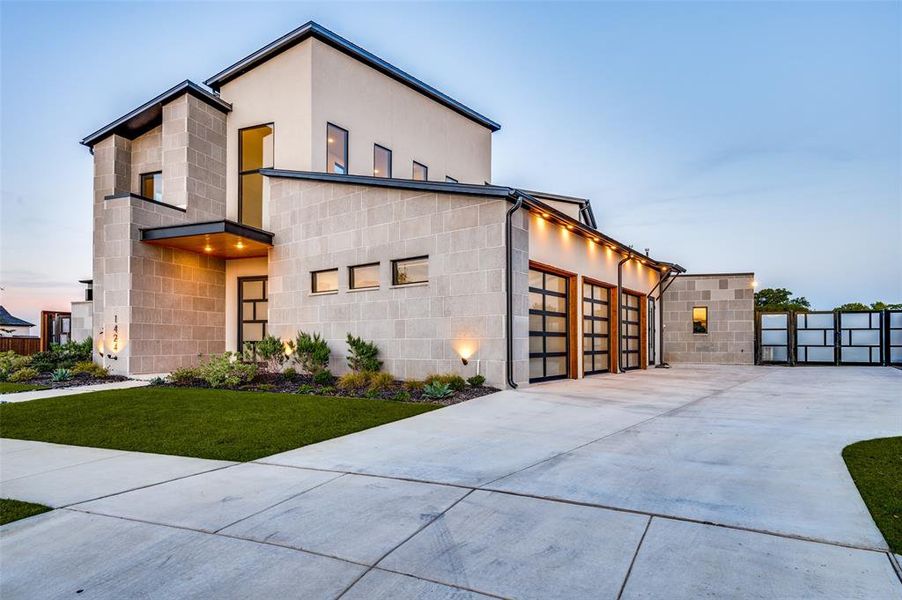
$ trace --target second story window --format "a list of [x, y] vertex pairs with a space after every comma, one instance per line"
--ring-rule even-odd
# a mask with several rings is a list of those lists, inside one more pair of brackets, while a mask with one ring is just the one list
[[391, 150], [375, 143], [374, 148], [374, 161], [373, 176], [377, 177], [390, 178], [392, 177], [392, 154]]
[[428, 180], [428, 167], [418, 162], [414, 161], [413, 164], [412, 175], [412, 179], [415, 180], [424, 181]]
[[244, 224], [259, 228], [263, 227], [263, 176], [259, 173], [260, 169], [273, 167], [273, 124], [266, 124], [247, 128], [239, 130], [239, 188], [238, 192], [239, 206], [239, 221]]
[[140, 194], [145, 198], [151, 199], [161, 203], [163, 198], [162, 191], [162, 172], [140, 174], [140, 186], [141, 190]]
[[326, 269], [328, 270], [315, 271], [311, 273], [311, 289], [312, 293], [317, 293], [336, 292], [338, 289], [338, 269]]
[[331, 173], [344, 174], [348, 174], [348, 131], [330, 123], [327, 123], [327, 159], [326, 172]]

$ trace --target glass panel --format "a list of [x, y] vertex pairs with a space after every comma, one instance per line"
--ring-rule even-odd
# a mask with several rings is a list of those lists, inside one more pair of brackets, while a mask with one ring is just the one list
[[594, 338], [590, 336], [583, 336], [583, 351], [586, 352], [593, 350], [593, 344]]
[[553, 332], [566, 332], [566, 317], [546, 316], [545, 319], [546, 327], [546, 331]]
[[880, 328], [881, 324], [881, 313], [871, 313], [871, 328]]
[[354, 289], [375, 287], [379, 287], [379, 264], [357, 266], [351, 268], [351, 282], [350, 287]]
[[607, 317], [609, 313], [608, 304], [594, 304], [594, 316], [599, 317]]
[[348, 172], [348, 132], [341, 128], [331, 124], [327, 124], [327, 162], [326, 171], [330, 173], [345, 174]]
[[428, 281], [428, 258], [417, 258], [398, 261], [395, 261], [394, 275], [395, 279], [393, 283], [399, 285], [424, 282]]
[[592, 333], [594, 332], [593, 321], [588, 319], [584, 319], [583, 324], [583, 332], [586, 333]]
[[788, 358], [788, 353], [785, 347], [775, 346], [777, 347], [767, 347], [761, 349], [762, 355], [762, 360], [769, 362], [785, 362]]
[[[799, 330], [797, 333], [797, 345], [808, 345], [821, 346], [825, 344], [824, 332], [821, 330], [809, 331], [811, 330]], [[828, 339], [832, 341], [832, 330], [828, 332]]]
[[894, 328], [902, 328], [902, 312], [895, 312], [890, 314], [890, 326]]
[[589, 302], [583, 302], [583, 315], [586, 316], [591, 316], [593, 313], [593, 303]]
[[544, 307], [543, 302], [543, 294], [535, 292], [530, 292], [529, 295], [530, 305], [530, 309], [535, 310], [543, 310]]
[[265, 302], [256, 302], [256, 320], [268, 320], [268, 302], [264, 301]]
[[594, 370], [606, 370], [609, 368], [608, 363], [608, 358], [607, 354], [600, 354], [594, 356]]
[[546, 376], [548, 377], [566, 375], [567, 371], [567, 361], [566, 357], [546, 357]]
[[267, 124], [262, 126], [241, 130], [239, 134], [240, 138], [240, 171], [254, 170], [273, 166], [273, 128]]
[[761, 343], [764, 345], [785, 346], [787, 341], [787, 332], [784, 330], [763, 330], [761, 333]]
[[338, 287], [338, 273], [337, 269], [319, 272], [313, 274], [313, 292], [337, 291]]
[[634, 324], [628, 324], [627, 327], [626, 331], [628, 336], [638, 336], [639, 334], [639, 326]]
[[544, 358], [531, 358], [529, 361], [529, 375], [530, 379], [542, 378], [544, 375], [543, 367], [544, 368]]
[[242, 309], [242, 320], [249, 321], [256, 320], [254, 317], [254, 302], [244, 302]]
[[808, 347], [807, 360], [811, 362], [834, 362], [834, 350], [832, 346], [830, 347]]
[[584, 298], [593, 298], [593, 287], [596, 287], [591, 284], [585, 283], [583, 285], [583, 294]]
[[627, 300], [626, 305], [633, 308], [639, 308], [639, 297], [629, 294], [628, 294], [625, 296]]
[[608, 321], [595, 321], [594, 328], [594, 333], [608, 334]]
[[890, 348], [890, 361], [894, 363], [902, 362], [902, 348]]
[[529, 317], [529, 330], [535, 332], [539, 332], [543, 331], [543, 319], [542, 315], [530, 314]]
[[242, 223], [253, 227], [262, 228], [263, 187], [263, 177], [260, 173], [241, 174], [241, 212], [240, 219]]
[[540, 353], [544, 352], [543, 343], [543, 337], [539, 336], [530, 336], [529, 341], [529, 353]]
[[565, 313], [567, 312], [567, 302], [565, 298], [551, 295], [545, 295], [545, 310], [550, 312]]
[[260, 300], [264, 299], [263, 289], [264, 291], [264, 282], [261, 280], [253, 280], [251, 281], [242, 281], [242, 300]]
[[890, 345], [902, 345], [902, 328], [897, 330], [890, 330]]
[[265, 326], [261, 323], [242, 323], [242, 338], [244, 342], [261, 340], [264, 336], [263, 331]]
[[594, 337], [594, 345], [593, 350], [598, 351], [608, 351], [608, 337]]
[[392, 168], [391, 164], [392, 156], [391, 150], [375, 144], [374, 149], [374, 164], [373, 175], [377, 177], [390, 178]]
[[428, 167], [415, 161], [414, 160], [412, 170], [412, 180], [426, 181], [428, 178]]
[[812, 329], [816, 328], [833, 329], [834, 325], [833, 314], [821, 314], [811, 314], [807, 315], [807, 328]]
[[767, 329], [774, 328], [785, 328], [787, 325], [787, 314], [762, 314], [761, 318], [762, 320], [762, 327]]
[[866, 347], [843, 347], [841, 350], [841, 360], [844, 362], [869, 362], [870, 358], [870, 349]]
[[566, 352], [567, 350], [566, 337], [548, 336], [545, 338], [546, 352], [549, 353], [553, 353]]
[[152, 174], [145, 174], [141, 175], [141, 194], [143, 197], [152, 199], [156, 201], [162, 201], [162, 173], [154, 173]]
[[879, 330], [853, 330], [851, 333], [851, 345], [879, 345]]
[[692, 311], [693, 329], [693, 333], [698, 334], [703, 334], [708, 332], [708, 322], [707, 307], [693, 307]]
[[567, 279], [554, 275], [545, 273], [545, 289], [560, 293], [566, 293], [567, 289]]
[[529, 270], [529, 287], [541, 289], [543, 288], [543, 273], [539, 271], [533, 270]]
[[841, 326], [844, 328], [866, 328], [870, 327], [870, 313], [841, 313]]

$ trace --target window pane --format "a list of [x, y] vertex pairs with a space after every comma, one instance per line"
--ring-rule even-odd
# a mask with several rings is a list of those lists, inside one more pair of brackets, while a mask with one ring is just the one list
[[240, 138], [240, 171], [254, 170], [273, 166], [273, 129], [268, 124], [256, 127], [241, 130], [239, 134]]
[[541, 358], [531, 358], [529, 362], [529, 377], [532, 379], [538, 378], [542, 378], [544, 375], [543, 369], [544, 365], [544, 360]]
[[327, 166], [326, 171], [331, 173], [346, 174], [348, 171], [348, 132], [341, 128], [331, 124], [327, 124]]
[[529, 308], [533, 310], [543, 310], [544, 305], [543, 302], [543, 295], [539, 293], [535, 292], [529, 292], [530, 307]]
[[529, 270], [529, 287], [536, 288], [540, 289], [543, 288], [543, 273], [539, 271], [533, 270]]
[[262, 228], [263, 185], [263, 177], [260, 173], [241, 174], [241, 210], [240, 221], [244, 224], [259, 228]]
[[242, 328], [242, 342], [252, 342], [261, 340], [264, 336], [264, 323], [243, 323]]
[[350, 287], [354, 289], [375, 287], [379, 287], [379, 264], [366, 265], [351, 267], [350, 274]]
[[338, 269], [332, 269], [334, 270], [322, 271], [313, 273], [313, 292], [315, 293], [319, 292], [334, 291], [338, 289]]
[[561, 337], [553, 336], [548, 336], [546, 339], [546, 352], [553, 353], [566, 352], [567, 350], [566, 338], [562, 336]]
[[244, 302], [242, 309], [242, 319], [246, 321], [255, 320], [254, 315], [254, 302]]
[[264, 301], [265, 302], [256, 302], [256, 320], [268, 320], [268, 302]]
[[415, 161], [413, 162], [412, 179], [417, 180], [426, 181], [428, 178], [428, 167]]
[[529, 317], [529, 330], [538, 332], [543, 331], [543, 319], [542, 315], [530, 314]]
[[540, 353], [544, 352], [543, 343], [543, 337], [539, 336], [530, 336], [529, 341], [529, 353]]
[[565, 298], [551, 295], [545, 295], [545, 310], [550, 312], [565, 313], [567, 303]]
[[264, 282], [260, 280], [253, 280], [251, 281], [242, 281], [242, 299], [246, 301], [249, 300], [260, 300], [264, 299], [263, 288], [264, 290]]
[[546, 327], [546, 331], [553, 332], [566, 332], [566, 318], [562, 317], [546, 316], [545, 321]]
[[373, 175], [379, 177], [390, 178], [392, 175], [392, 168], [391, 164], [392, 156], [391, 150], [375, 144], [374, 149], [374, 164]]
[[393, 285], [401, 285], [424, 282], [428, 281], [428, 257], [394, 261], [394, 266]]
[[146, 198], [152, 199], [156, 201], [162, 201], [162, 173], [155, 173], [151, 174], [141, 174], [141, 195]]
[[700, 334], [707, 333], [708, 329], [707, 312], [707, 307], [695, 307], [692, 309], [693, 329], [693, 333]]
[[546, 357], [546, 376], [548, 377], [566, 375], [567, 371], [567, 361], [566, 357]]
[[567, 289], [567, 280], [559, 276], [548, 274], [546, 272], [545, 279], [546, 290], [562, 293], [566, 293]]

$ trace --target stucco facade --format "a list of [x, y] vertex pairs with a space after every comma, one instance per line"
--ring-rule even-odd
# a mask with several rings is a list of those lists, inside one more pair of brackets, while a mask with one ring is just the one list
[[[736, 273], [732, 274], [685, 274], [678, 276], [667, 289], [664, 295], [664, 358], [667, 362], [682, 363], [754, 364], [754, 273]], [[693, 308], [706, 308], [706, 332], [695, 332], [693, 321]]]

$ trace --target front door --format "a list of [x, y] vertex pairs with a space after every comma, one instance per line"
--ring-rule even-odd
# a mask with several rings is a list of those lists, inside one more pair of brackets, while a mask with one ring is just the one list
[[569, 359], [569, 318], [568, 278], [532, 268], [529, 272], [529, 358], [529, 379], [531, 383], [567, 378]]
[[640, 296], [625, 291], [622, 293], [621, 318], [622, 328], [620, 336], [621, 362], [620, 362], [622, 370], [640, 369]]
[[267, 335], [268, 311], [268, 282], [266, 276], [238, 277], [238, 321], [237, 343], [238, 351], [242, 352], [245, 348], [245, 344], [253, 345]]

